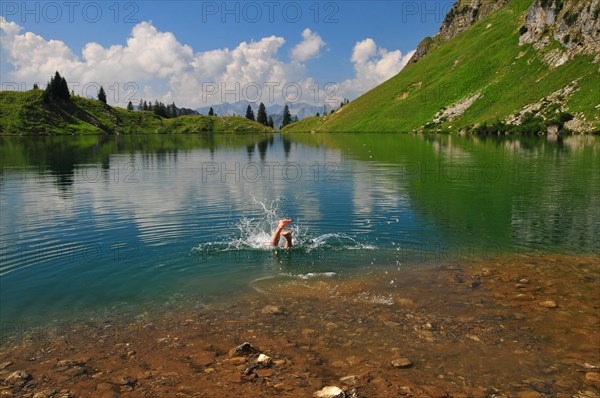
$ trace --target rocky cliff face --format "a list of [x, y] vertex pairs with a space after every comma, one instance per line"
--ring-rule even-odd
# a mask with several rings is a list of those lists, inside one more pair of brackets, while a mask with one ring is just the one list
[[415, 53], [409, 63], [415, 63], [439, 44], [450, 40], [466, 30], [476, 22], [485, 18], [508, 2], [510, 0], [500, 0], [496, 1], [484, 0], [457, 0], [443, 21], [439, 31], [433, 38], [427, 37], [420, 43]]
[[600, 60], [600, 0], [582, 1], [546, 0], [536, 0], [528, 10], [524, 25], [520, 29], [521, 34], [519, 44], [533, 43], [535, 48], [539, 50], [546, 49], [552, 42], [552, 38], [562, 46], [549, 50], [543, 59], [552, 67], [560, 66], [570, 59], [579, 54], [589, 54], [596, 55]]
[[442, 42], [450, 40], [466, 30], [476, 22], [485, 18], [510, 1], [508, 0], [489, 1], [480, 0], [458, 0], [446, 16], [437, 34]]
[[[600, 0], [535, 0], [532, 5], [528, 8], [526, 18], [520, 30], [520, 44], [533, 43], [535, 48], [539, 50], [547, 47], [553, 39], [562, 45], [562, 50], [553, 50], [546, 54], [545, 59], [550, 66], [559, 66], [579, 53], [597, 55], [600, 61]], [[409, 63], [415, 63], [439, 44], [450, 40], [466, 30], [476, 22], [487, 17], [510, 1], [506, 0], [493, 1], [485, 0], [457, 0], [445, 18], [438, 33], [432, 38], [427, 38], [420, 43], [415, 54]]]

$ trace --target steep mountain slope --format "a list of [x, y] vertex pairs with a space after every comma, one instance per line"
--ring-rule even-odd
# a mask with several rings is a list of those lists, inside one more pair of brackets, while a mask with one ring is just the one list
[[451, 12], [452, 18], [447, 17], [439, 33], [432, 39], [428, 49], [393, 78], [360, 97], [330, 116], [318, 118], [310, 118], [286, 127], [284, 131], [406, 132], [416, 131], [457, 132], [483, 132], [508, 131], [522, 133], [557, 132], [561, 131], [600, 132], [600, 23], [598, 17], [600, 10], [600, 0], [572, 0], [565, 2], [561, 0], [522, 0], [502, 1], [486, 9], [487, 17], [473, 19], [474, 10], [467, 5], [491, 3], [477, 0], [467, 1], [459, 0]]
[[98, 101], [79, 97], [72, 97], [67, 101], [62, 100], [54, 101], [44, 100], [42, 90], [32, 90], [26, 92], [0, 91], [0, 135], [49, 135], [72, 134], [104, 134], [185, 133], [190, 134], [210, 132], [243, 132], [272, 133], [273, 130], [258, 123], [239, 117], [182, 116], [174, 119], [165, 119], [151, 112], [129, 111], [116, 107], [109, 107]]
[[441, 44], [450, 40], [468, 29], [476, 22], [487, 17], [492, 13], [507, 3], [510, 0], [468, 0], [470, 1], [459, 0], [453, 6], [444, 19], [438, 33], [433, 38], [427, 37], [421, 41], [415, 53], [409, 62], [415, 63], [429, 52]]

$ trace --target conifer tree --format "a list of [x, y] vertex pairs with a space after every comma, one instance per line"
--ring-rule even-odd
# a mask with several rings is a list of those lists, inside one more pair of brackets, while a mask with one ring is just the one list
[[215, 116], [215, 113], [212, 107], [210, 107], [208, 114], [208, 116]]
[[272, 117], [273, 116], [269, 116], [268, 121], [268, 125], [269, 127], [274, 128], [274, 121]]
[[250, 120], [255, 121], [255, 116], [252, 108], [249, 104], [246, 113], [246, 118]]
[[284, 127], [288, 125], [292, 122], [291, 116], [288, 105], [285, 105], [283, 115], [282, 127]]
[[60, 81], [60, 83], [58, 87], [59, 93], [60, 98], [67, 99], [71, 98], [70, 97], [70, 93], [66, 79], [63, 76]]
[[98, 100], [104, 104], [108, 103], [107, 102], [106, 94], [104, 90], [103, 86], [101, 86], [98, 93]]
[[45, 91], [45, 98], [55, 100], [61, 99], [66, 100], [70, 99], [70, 94], [66, 80], [56, 71], [54, 76], [50, 80], [47, 85]]
[[267, 126], [268, 126], [269, 121], [268, 120], [266, 109], [264, 103], [261, 103], [258, 110], [257, 117], [256, 121], [261, 124]]
[[127, 110], [129, 111], [133, 111], [134, 109], [134, 107], [131, 101], [130, 100], [127, 106]]

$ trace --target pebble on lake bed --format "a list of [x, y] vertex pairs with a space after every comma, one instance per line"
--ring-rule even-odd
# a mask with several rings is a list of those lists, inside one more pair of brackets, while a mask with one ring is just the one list
[[266, 306], [262, 308], [261, 313], [264, 314], [280, 315], [283, 314], [283, 311], [281, 307], [272, 305], [266, 305]]
[[341, 377], [339, 380], [341, 383], [349, 385], [354, 385], [357, 383], [360, 378], [360, 376], [356, 375], [348, 375], [350, 376]]
[[336, 386], [328, 386], [314, 393], [313, 396], [316, 398], [345, 398], [345, 394], [343, 390]]
[[269, 356], [262, 354], [260, 354], [257, 360], [257, 363], [265, 366], [269, 366], [272, 362], [272, 360]]
[[400, 368], [400, 369], [404, 368], [408, 368], [412, 366], [413, 364], [411, 360], [407, 358], [398, 358], [400, 359], [395, 359], [391, 361], [392, 365], [396, 368]]
[[545, 300], [547, 301], [540, 302], [540, 306], [547, 308], [555, 308], [558, 306], [556, 302], [552, 300]]
[[27, 383], [28, 381], [32, 379], [31, 374], [30, 376], [27, 372], [18, 370], [10, 374], [4, 381], [5, 384], [9, 386], [20, 387]]

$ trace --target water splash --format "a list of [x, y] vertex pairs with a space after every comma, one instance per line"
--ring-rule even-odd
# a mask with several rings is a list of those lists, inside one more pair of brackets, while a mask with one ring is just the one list
[[[214, 253], [247, 250], [269, 251], [274, 248], [269, 244], [273, 232], [277, 227], [279, 220], [284, 217], [280, 214], [279, 207], [282, 198], [276, 199], [267, 204], [252, 197], [257, 206], [261, 208], [264, 214], [262, 218], [241, 218], [232, 229], [236, 233], [224, 237], [218, 241], [202, 243], [193, 249], [192, 253]], [[343, 233], [330, 233], [319, 235], [312, 234], [310, 230], [295, 221], [288, 229], [292, 232], [294, 241], [294, 249], [309, 253], [313, 251], [326, 249], [333, 250], [376, 250], [374, 245], [362, 243], [353, 237]]]

